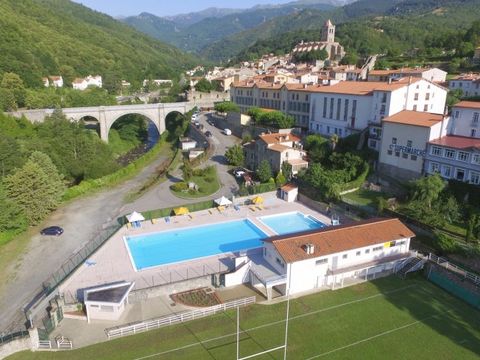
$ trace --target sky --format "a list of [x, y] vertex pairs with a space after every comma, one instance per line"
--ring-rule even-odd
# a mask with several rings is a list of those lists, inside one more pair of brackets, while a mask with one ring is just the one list
[[203, 10], [210, 7], [229, 8], [247, 8], [261, 4], [279, 4], [293, 1], [291, 0], [201, 0], [178, 0], [174, 1], [168, 0], [73, 0], [95, 10], [105, 13], [114, 17], [119, 16], [124, 16], [137, 15], [142, 12], [148, 12], [160, 16], [166, 16], [186, 13]]

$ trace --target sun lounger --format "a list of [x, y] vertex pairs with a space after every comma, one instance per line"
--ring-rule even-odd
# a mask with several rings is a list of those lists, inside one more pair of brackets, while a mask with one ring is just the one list
[[249, 209], [254, 212], [256, 211], [255, 207], [253, 206], [249, 206]]
[[221, 212], [225, 210], [225, 207], [223, 206], [218, 206], [217, 209], [220, 213], [223, 213]]
[[166, 223], [170, 223], [171, 220], [170, 217], [165, 217], [165, 221]]
[[151, 219], [151, 223], [154, 224], [156, 224], [157, 220], [155, 219]]
[[131, 224], [129, 223], [126, 224], [127, 229], [130, 229], [131, 228]]
[[190, 219], [191, 221], [193, 219], [193, 215], [191, 214], [188, 215], [188, 216]]
[[264, 209], [263, 206], [264, 205], [259, 205], [255, 207], [260, 211]]
[[212, 215], [213, 213], [209, 208], [208, 212]]
[[237, 211], [241, 210], [240, 209], [240, 207], [238, 205], [234, 205], [234, 209]]

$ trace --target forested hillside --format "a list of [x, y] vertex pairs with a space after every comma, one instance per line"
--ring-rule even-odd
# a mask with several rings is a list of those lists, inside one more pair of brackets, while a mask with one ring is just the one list
[[[234, 13], [221, 16], [214, 16], [200, 19], [199, 21], [191, 22], [179, 21], [174, 18], [168, 19], [160, 17], [147, 13], [143, 13], [137, 16], [128, 17], [122, 20], [137, 29], [153, 37], [174, 45], [182, 50], [192, 52], [197, 52], [214, 42], [245, 30], [252, 29], [268, 21], [277, 17], [298, 12], [303, 9], [330, 10], [335, 6], [325, 3], [329, 1], [319, 0], [314, 0], [310, 1], [299, 1], [273, 6], [260, 6], [245, 10], [239, 10]], [[195, 17], [195, 14], [190, 14], [190, 17]]]
[[177, 76], [182, 67], [190, 67], [194, 60], [173, 47], [157, 41], [106, 15], [96, 12], [76, 3], [66, 0], [1, 0], [0, 5], [0, 77], [6, 72], [12, 72], [20, 75], [27, 87], [40, 87], [42, 75], [62, 75], [68, 84], [73, 78], [90, 74], [101, 74], [106, 84], [124, 79], [133, 82], [138, 82], [145, 78], [154, 77], [170, 78]]
[[288, 16], [276, 18], [255, 29], [234, 35], [205, 48], [201, 53], [205, 57], [218, 60], [234, 59], [239, 60], [248, 60], [269, 52], [282, 53], [289, 51], [299, 40], [310, 41], [319, 39], [322, 24], [329, 17], [337, 26], [337, 39], [352, 53], [362, 55], [376, 53], [400, 54], [415, 49], [441, 51], [446, 47], [451, 48], [453, 44], [445, 46], [447, 42], [460, 41], [464, 32], [472, 25], [473, 21], [480, 18], [480, 5], [478, 0], [438, 0], [434, 1], [392, 0], [362, 0], [328, 12], [308, 10]]

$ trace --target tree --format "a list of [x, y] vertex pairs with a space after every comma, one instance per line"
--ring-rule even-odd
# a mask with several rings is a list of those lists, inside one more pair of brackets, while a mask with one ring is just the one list
[[12, 111], [17, 109], [17, 105], [13, 91], [9, 89], [0, 88], [0, 111]]
[[21, 149], [17, 141], [11, 137], [5, 134], [6, 135], [0, 136], [0, 178], [11, 173], [14, 169], [23, 165], [24, 160], [22, 156]]
[[26, 90], [23, 81], [20, 76], [15, 73], [9, 72], [11, 73], [4, 73], [0, 86], [1, 88], [10, 90], [13, 94], [16, 103], [18, 107], [23, 107], [25, 104]]
[[240, 108], [235, 103], [228, 101], [224, 101], [222, 102], [216, 103], [214, 107], [215, 111], [216, 111], [220, 113], [237, 112], [240, 112]]
[[21, 208], [13, 201], [6, 196], [4, 188], [0, 184], [0, 207], [3, 211], [0, 211], [0, 232], [9, 231], [20, 231], [25, 229], [27, 225], [27, 222], [24, 214]]
[[264, 183], [268, 182], [271, 177], [272, 179], [272, 172], [270, 164], [267, 160], [262, 160], [259, 165], [257, 169], [256, 174], [259, 179], [262, 183]]
[[58, 191], [58, 185], [52, 180], [51, 176], [44, 171], [41, 166], [35, 163], [31, 160], [28, 160], [23, 167], [19, 169], [14, 173], [5, 177], [4, 182], [5, 190], [8, 197], [17, 204], [23, 211], [29, 224], [33, 225], [37, 224], [46, 217], [51, 210], [55, 209], [59, 202], [63, 193]]
[[439, 198], [440, 194], [446, 186], [446, 182], [441, 178], [439, 174], [435, 174], [429, 176], [423, 177], [413, 182], [413, 192], [412, 200], [418, 200], [425, 203], [427, 205], [428, 209], [432, 209], [432, 204]]
[[292, 165], [286, 161], [285, 160], [282, 164], [281, 169], [282, 174], [284, 175], [287, 181], [289, 181], [292, 179], [293, 175], [292, 169]]
[[51, 190], [57, 193], [62, 193], [65, 191], [64, 176], [58, 172], [58, 170], [52, 161], [49, 156], [42, 152], [38, 151], [35, 151], [30, 155], [29, 160], [40, 166], [43, 170], [49, 176], [51, 183]]
[[203, 78], [199, 80], [195, 86], [195, 90], [201, 92], [207, 93], [211, 92], [214, 88], [214, 87], [211, 83], [211, 82], [204, 78]]
[[235, 166], [243, 166], [245, 160], [244, 155], [243, 148], [239, 145], [235, 145], [229, 148], [228, 148], [225, 154], [225, 158], [226, 157], [229, 164]]
[[182, 173], [183, 179], [186, 183], [188, 181], [192, 178], [193, 174], [193, 170], [191, 164], [188, 160], [184, 160], [182, 168]]
[[260, 116], [262, 112], [262, 111], [260, 108], [256, 107], [251, 107], [247, 112], [247, 113], [255, 123], [259, 122], [260, 120]]
[[275, 179], [275, 184], [276, 182], [277, 187], [283, 186], [287, 181], [285, 176], [283, 175], [282, 171], [279, 171]]

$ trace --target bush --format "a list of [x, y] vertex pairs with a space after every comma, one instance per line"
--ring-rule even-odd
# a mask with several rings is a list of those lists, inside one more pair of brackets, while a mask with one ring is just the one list
[[436, 245], [441, 252], [444, 253], [450, 253], [455, 252], [455, 251], [457, 247], [456, 241], [452, 238], [444, 234], [445, 233], [436, 232]]
[[184, 191], [188, 189], [188, 184], [185, 182], [179, 182], [170, 186], [171, 190], [177, 192], [179, 192]]

